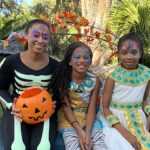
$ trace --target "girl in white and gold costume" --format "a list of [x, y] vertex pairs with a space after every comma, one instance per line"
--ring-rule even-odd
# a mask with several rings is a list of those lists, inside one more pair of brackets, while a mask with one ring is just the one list
[[[118, 48], [118, 54], [120, 63], [108, 76], [105, 83], [103, 95], [103, 104], [104, 114], [110, 126], [111, 126], [118, 130], [127, 141], [133, 146], [135, 150], [150, 150], [150, 111], [150, 106], [146, 99], [150, 88], [150, 70], [149, 68], [139, 64], [139, 61], [142, 56], [143, 50], [143, 43], [139, 36], [135, 33], [130, 33], [126, 35], [119, 39]], [[105, 139], [109, 141], [109, 138]]]

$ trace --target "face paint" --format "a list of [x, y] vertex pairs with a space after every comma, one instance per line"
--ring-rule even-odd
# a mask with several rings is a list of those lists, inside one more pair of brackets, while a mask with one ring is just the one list
[[44, 33], [42, 34], [43, 38], [45, 44], [48, 44], [49, 40], [49, 34], [48, 33]]
[[73, 56], [73, 63], [76, 64], [78, 63], [79, 58], [78, 54], [77, 56]]
[[132, 49], [139, 49], [139, 48], [138, 44], [134, 43], [132, 43]]
[[84, 63], [89, 64], [91, 61], [91, 57], [89, 53], [89, 52], [84, 51], [83, 54], [84, 55], [77, 53], [79, 52], [75, 52], [73, 56], [73, 63], [77, 64], [80, 60], [81, 56], [83, 59]]
[[43, 25], [44, 26], [40, 26], [38, 30], [38, 28], [33, 29], [31, 36], [31, 38], [33, 42], [37, 40], [38, 40], [38, 37], [39, 39], [41, 35], [43, 39], [43, 43], [47, 45], [49, 41], [49, 33], [45, 32], [48, 30], [46, 30], [47, 28]]
[[127, 53], [131, 53], [132, 55], [136, 55], [140, 53], [139, 47], [137, 43], [133, 41], [127, 41], [123, 42], [123, 43], [120, 50], [121, 54], [126, 55]]
[[91, 57], [89, 53], [90, 52], [85, 52], [84, 57], [83, 55], [85, 63], [89, 64], [91, 61]]
[[31, 36], [31, 38], [33, 42], [37, 40], [39, 36], [39, 34], [38, 29], [33, 29]]
[[41, 30], [43, 38], [45, 43], [48, 44], [49, 40], [49, 33], [47, 33], [47, 27], [44, 25], [42, 25], [38, 28]]
[[42, 25], [38, 28], [42, 31], [46, 31], [47, 27], [44, 25]]
[[130, 52], [132, 49], [132, 43], [130, 42], [128, 42], [127, 48]]

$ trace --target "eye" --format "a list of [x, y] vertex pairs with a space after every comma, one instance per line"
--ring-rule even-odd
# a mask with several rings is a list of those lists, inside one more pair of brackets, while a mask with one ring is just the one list
[[45, 40], [49, 40], [49, 36], [43, 36], [44, 41]]
[[120, 53], [124, 55], [128, 54], [127, 53], [127, 51], [125, 50], [120, 50]]
[[91, 58], [90, 54], [87, 52], [83, 55], [84, 59], [86, 59], [87, 60]]
[[138, 54], [138, 50], [134, 49], [130, 52], [134, 55], [137, 55]]
[[39, 34], [35, 33], [33, 34], [33, 38], [38, 38], [39, 36]]
[[75, 59], [79, 59], [81, 57], [77, 56], [74, 56]]
[[89, 60], [90, 58], [91, 57], [85, 56], [84, 59]]
[[43, 103], [47, 100], [46, 99], [44, 96], [42, 99], [42, 103]]
[[23, 104], [23, 108], [28, 108], [26, 104]]

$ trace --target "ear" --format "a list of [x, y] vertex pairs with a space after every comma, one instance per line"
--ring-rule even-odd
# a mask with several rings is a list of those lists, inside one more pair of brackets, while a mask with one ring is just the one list
[[28, 39], [28, 35], [25, 34], [24, 37], [27, 42]]
[[142, 56], [142, 52], [140, 50], [139, 58], [143, 57]]
[[72, 66], [71, 60], [69, 63], [69, 66]]

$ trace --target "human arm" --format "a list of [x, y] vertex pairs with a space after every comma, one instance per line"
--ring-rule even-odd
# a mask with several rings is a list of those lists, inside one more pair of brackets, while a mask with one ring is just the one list
[[10, 68], [9, 61], [5, 58], [1, 61], [0, 66], [0, 101], [9, 109], [11, 109], [12, 105], [12, 99], [10, 94], [9, 93], [9, 87], [11, 83], [11, 76], [12, 74]]
[[9, 110], [11, 111], [11, 115], [12, 113], [17, 119], [21, 121], [21, 115], [19, 114], [20, 110], [15, 107], [15, 104], [16, 100], [12, 98], [9, 92], [9, 90], [13, 77], [13, 70], [11, 65], [12, 63], [10, 57], [6, 58], [1, 61], [0, 68], [0, 100], [8, 109]]
[[63, 108], [65, 116], [68, 121], [77, 132], [77, 133], [79, 137], [79, 142], [82, 150], [85, 150], [85, 133], [82, 128], [78, 121], [77, 120], [77, 119], [75, 115], [71, 109], [68, 98], [66, 95], [63, 100]]
[[100, 81], [98, 77], [96, 78], [96, 82], [93, 90], [91, 94], [90, 101], [88, 108], [87, 116], [86, 121], [86, 128], [85, 132], [86, 136], [86, 146], [87, 144], [90, 150], [92, 147], [92, 143], [91, 138], [90, 134], [91, 136], [91, 129], [93, 125], [94, 120], [95, 122], [96, 112], [96, 107], [98, 99], [99, 92], [100, 86]]
[[[109, 109], [112, 96], [113, 90], [115, 85], [115, 81], [108, 77], [106, 80], [104, 87], [104, 91], [102, 96], [103, 98], [103, 108], [105, 117], [108, 118], [111, 116], [114, 118], [114, 114], [112, 113], [110, 109]], [[119, 120], [117, 117], [116, 119], [111, 125], [118, 130], [127, 141], [137, 150], [141, 150], [141, 146], [136, 137], [131, 133], [122, 125], [121, 124], [119, 121]], [[118, 119], [118, 122], [117, 120]]]
[[149, 81], [146, 88], [144, 95], [143, 102], [143, 106], [142, 104], [143, 109], [145, 112], [147, 116], [147, 130], [150, 131], [150, 103], [148, 103], [148, 100], [150, 101], [150, 99], [147, 99], [148, 97], [148, 95], [150, 91], [150, 81]]

